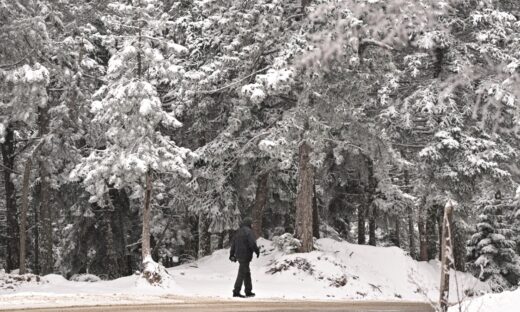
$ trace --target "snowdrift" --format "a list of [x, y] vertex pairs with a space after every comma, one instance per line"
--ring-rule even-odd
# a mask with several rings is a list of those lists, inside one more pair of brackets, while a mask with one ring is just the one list
[[[438, 288], [440, 281], [440, 262], [432, 260], [428, 263], [415, 261], [402, 250], [396, 247], [377, 247], [340, 242], [330, 239], [319, 239], [316, 244], [317, 250], [306, 254], [285, 254], [277, 250], [269, 240], [259, 239], [258, 244], [262, 250], [260, 258], [254, 258], [251, 264], [253, 283], [253, 290], [259, 298], [316, 299], [395, 300], [438, 301]], [[229, 250], [219, 250], [195, 263], [183, 265], [169, 270], [170, 273], [187, 294], [202, 296], [230, 297], [238, 265], [228, 261]], [[475, 293], [488, 291], [488, 286], [469, 274], [452, 271], [450, 299], [455, 302], [464, 297], [464, 292], [470, 290]]]
[[[256, 299], [369, 300], [382, 300], [437, 301], [440, 278], [440, 264], [437, 260], [427, 263], [414, 261], [402, 250], [396, 247], [376, 247], [339, 242], [331, 239], [321, 239], [316, 242], [317, 250], [304, 254], [286, 254], [275, 249], [274, 245], [269, 240], [259, 239], [258, 243], [261, 249], [260, 258], [254, 258], [251, 264], [253, 283], [253, 290], [257, 295]], [[12, 289], [0, 288], [0, 308], [55, 306], [68, 306], [90, 304], [131, 303], [170, 303], [182, 297], [205, 297], [228, 298], [232, 300], [231, 296], [238, 265], [229, 261], [229, 249], [222, 249], [195, 262], [186, 264], [166, 270], [172, 277], [172, 283], [163, 287], [153, 287], [146, 283], [138, 274], [110, 281], [97, 281], [90, 280], [69, 281], [58, 275], [50, 275], [43, 277], [40, 283], [21, 283]], [[450, 300], [455, 303], [464, 298], [464, 292], [476, 293], [489, 291], [488, 286], [466, 273], [452, 272]]]
[[520, 311], [520, 289], [513, 291], [506, 291], [502, 293], [494, 294], [487, 294], [477, 298], [470, 300], [465, 301], [460, 305], [454, 306], [449, 309], [449, 312], [457, 312], [461, 311], [468, 312], [516, 312]]

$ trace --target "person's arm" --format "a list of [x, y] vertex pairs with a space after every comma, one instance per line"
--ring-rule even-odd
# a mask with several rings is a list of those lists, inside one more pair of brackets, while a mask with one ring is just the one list
[[255, 240], [254, 234], [252, 230], [249, 230], [247, 234], [248, 242], [250, 248], [256, 253], [257, 257], [259, 257], [259, 253], [260, 253], [259, 249], [256, 243], [256, 238]]

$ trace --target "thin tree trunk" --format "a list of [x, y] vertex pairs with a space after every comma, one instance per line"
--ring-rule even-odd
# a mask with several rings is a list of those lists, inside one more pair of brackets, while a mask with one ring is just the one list
[[317, 200], [316, 185], [314, 180], [313, 182], [313, 195], [314, 193], [313, 200], [313, 236], [318, 239], [320, 238], [320, 230], [319, 225], [320, 227], [319, 217], [319, 213], [318, 209]]
[[438, 219], [437, 215], [439, 210], [439, 205], [430, 205], [427, 210], [426, 220], [425, 224], [425, 228], [427, 237], [428, 249], [428, 260], [436, 259], [435, 258], [440, 248], [436, 246], [439, 240], [438, 227], [437, 228]]
[[410, 256], [414, 259], [416, 259], [417, 255], [416, 254], [415, 245], [414, 230], [415, 232], [414, 225], [413, 214], [412, 207], [408, 207], [407, 209], [408, 219], [408, 232], [409, 246]]
[[305, 141], [299, 146], [299, 166], [298, 189], [296, 201], [296, 222], [295, 232], [296, 236], [301, 242], [300, 252], [310, 252], [313, 248], [313, 212], [314, 180], [314, 169], [310, 162], [311, 146]]
[[445, 207], [439, 206], [438, 205], [438, 210], [436, 211], [437, 215], [436, 221], [438, 226], [438, 258], [441, 262], [442, 260], [442, 255], [443, 249], [442, 249], [443, 229], [443, 223], [444, 213]]
[[401, 247], [400, 240], [401, 224], [400, 219], [397, 215], [395, 218], [395, 244], [397, 247]]
[[365, 162], [367, 171], [368, 183], [365, 188], [366, 209], [370, 212], [369, 217], [369, 244], [376, 247], [376, 220], [378, 211], [376, 207], [372, 204], [374, 197], [375, 191], [377, 186], [377, 182], [374, 176], [374, 166], [372, 158], [367, 155], [364, 155]]
[[27, 216], [29, 201], [29, 195], [30, 175], [32, 167], [32, 158], [33, 157], [29, 156], [26, 162], [24, 171], [22, 193], [22, 202], [20, 216], [20, 259], [19, 274], [26, 274], [26, 257], [27, 227]]
[[209, 228], [209, 224], [208, 220], [207, 215], [202, 212], [200, 214], [199, 212], [198, 229], [198, 258], [202, 258], [210, 253], [210, 233], [208, 232]]
[[[114, 208], [112, 204], [109, 206], [111, 211], [105, 212], [102, 216], [104, 225], [106, 244], [106, 271], [110, 279], [119, 277], [117, 256], [116, 253], [113, 229], [112, 226], [111, 221]], [[110, 202], [111, 200], [109, 197], [108, 199]]]
[[366, 243], [365, 230], [365, 205], [363, 204], [359, 204], [357, 211], [358, 223], [358, 236], [357, 241], [358, 239], [358, 244], [364, 244]]
[[6, 205], [7, 233], [7, 253], [6, 257], [7, 271], [8, 272], [18, 267], [19, 253], [18, 249], [19, 245], [19, 240], [18, 235], [19, 231], [18, 226], [16, 200], [16, 189], [10, 175], [14, 172], [15, 150], [14, 133], [12, 127], [8, 125], [5, 131], [4, 141], [1, 146], [3, 161], [4, 182]]
[[[51, 190], [50, 185], [50, 176], [45, 158], [45, 153], [41, 153], [39, 162], [40, 172], [40, 211], [41, 233], [41, 242], [40, 249], [41, 273], [45, 275], [52, 273], [54, 269], [53, 250], [53, 239], [52, 212], [50, 202], [50, 194]], [[44, 107], [39, 109], [38, 121], [40, 129], [40, 134], [42, 137], [48, 133], [49, 116], [48, 111], [48, 107]]]
[[44, 275], [49, 274], [53, 272], [53, 254], [52, 223], [52, 219], [50, 205], [50, 187], [48, 179], [48, 173], [44, 161], [40, 161], [40, 211], [41, 233], [40, 258], [41, 264], [41, 273]]
[[[426, 233], [426, 227], [424, 222], [424, 218], [422, 214], [422, 211], [419, 211], [418, 219], [419, 239], [420, 247], [420, 251], [419, 260], [422, 261], [428, 261], [428, 239]], [[425, 208], [421, 207], [421, 210]]]
[[376, 207], [372, 207], [369, 217], [369, 245], [374, 246], [376, 246], [376, 213], [377, 215]]
[[255, 234], [256, 238], [262, 237], [262, 228], [263, 214], [267, 203], [268, 191], [268, 187], [269, 173], [268, 171], [259, 175], [257, 181], [257, 185], [255, 201], [253, 206], [253, 210], [252, 214], [253, 222], [252, 226]]
[[452, 263], [453, 256], [452, 233], [451, 229], [453, 212], [453, 205], [450, 199], [445, 206], [443, 219], [442, 224], [442, 258], [441, 275], [440, 292], [440, 297], [439, 301], [441, 309], [441, 311], [446, 312], [448, 308], [449, 293], [450, 271], [453, 267], [453, 261]]
[[34, 202], [32, 206], [33, 210], [34, 218], [34, 256], [34, 274], [39, 275], [41, 271], [40, 256], [40, 227], [39, 229], [40, 219], [39, 204], [36, 202], [39, 202], [39, 196], [40, 192], [39, 189], [40, 185], [36, 185], [35, 188], [36, 190], [33, 191]]
[[[417, 256], [415, 244], [415, 229], [414, 224], [413, 207], [408, 205], [407, 210], [408, 235], [409, 247], [409, 251], [410, 255], [413, 259], [417, 259]], [[410, 193], [411, 189], [410, 184], [410, 179], [409, 172], [406, 168], [404, 171], [404, 191], [408, 193]]]
[[144, 264], [148, 257], [151, 257], [150, 236], [150, 215], [151, 217], [150, 209], [150, 205], [152, 189], [152, 185], [151, 176], [150, 172], [147, 172], [146, 177], [146, 187], [144, 203], [143, 211], [142, 218], [143, 216], [142, 235], [142, 259]]

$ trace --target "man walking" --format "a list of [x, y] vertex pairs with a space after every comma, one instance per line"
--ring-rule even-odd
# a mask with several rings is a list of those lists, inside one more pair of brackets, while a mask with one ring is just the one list
[[[241, 227], [234, 236], [231, 242], [230, 257], [229, 259], [234, 262], [239, 261], [239, 268], [233, 292], [233, 297], [254, 297], [255, 295], [252, 291], [252, 285], [250, 267], [250, 263], [253, 256], [253, 251], [259, 258], [259, 250], [253, 232], [251, 228], [252, 222], [251, 218], [248, 217], [243, 220]], [[245, 296], [240, 293], [243, 283], [245, 286]]]

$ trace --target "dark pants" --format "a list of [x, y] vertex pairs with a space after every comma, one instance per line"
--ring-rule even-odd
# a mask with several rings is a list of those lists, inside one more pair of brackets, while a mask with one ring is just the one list
[[252, 289], [251, 275], [250, 268], [250, 264], [249, 260], [244, 262], [238, 262], [240, 263], [238, 273], [234, 287], [234, 291], [233, 292], [237, 294], [240, 293], [243, 283], [245, 286], [245, 292], [246, 294], [251, 293]]

